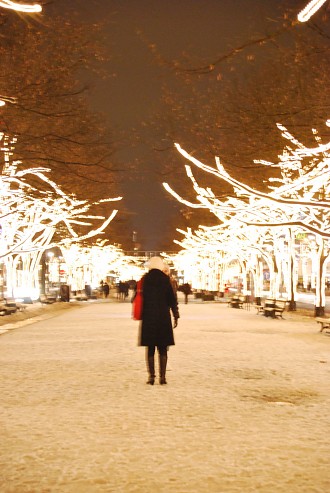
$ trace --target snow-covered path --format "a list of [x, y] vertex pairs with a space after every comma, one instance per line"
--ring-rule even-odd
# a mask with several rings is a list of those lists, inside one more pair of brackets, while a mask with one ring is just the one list
[[314, 319], [285, 315], [285, 320], [272, 320], [256, 314], [254, 310], [236, 310], [219, 303], [198, 303], [180, 304], [181, 319], [175, 332], [177, 345], [169, 350], [168, 386], [147, 386], [143, 348], [137, 348], [137, 323], [130, 319], [130, 304], [109, 301], [62, 312], [57, 316], [12, 330], [0, 336], [0, 492], [5, 493], [213, 493], [324, 493], [330, 490], [330, 337], [319, 333]]

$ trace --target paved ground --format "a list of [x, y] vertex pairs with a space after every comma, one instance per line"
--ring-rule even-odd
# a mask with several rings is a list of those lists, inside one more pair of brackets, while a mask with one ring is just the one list
[[136, 346], [138, 323], [130, 319], [130, 303], [102, 302], [63, 308], [55, 314], [47, 309], [32, 322], [22, 320], [0, 336], [0, 489], [1, 493], [257, 493], [324, 493], [330, 491], [330, 427], [329, 420], [330, 398], [330, 336], [319, 332], [315, 321], [310, 317], [287, 313], [284, 320], [275, 320], [256, 315], [255, 310], [236, 310], [219, 303], [198, 303], [180, 304], [181, 319], [176, 330], [176, 346], [169, 351], [168, 386], [147, 386], [143, 349]]

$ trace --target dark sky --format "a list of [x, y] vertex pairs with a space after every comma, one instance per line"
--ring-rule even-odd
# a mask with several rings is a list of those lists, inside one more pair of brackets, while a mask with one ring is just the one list
[[[184, 51], [195, 58], [212, 60], [258, 34], [263, 35], [278, 27], [277, 21], [283, 13], [284, 6], [297, 7], [297, 11], [306, 5], [306, 0], [102, 0], [57, 0], [49, 9], [54, 8], [65, 16], [70, 15], [70, 8], [78, 9], [85, 20], [95, 21], [109, 19], [109, 53], [111, 57], [108, 67], [113, 76], [107, 81], [94, 84], [91, 101], [94, 108], [105, 113], [109, 124], [117, 130], [132, 133], [134, 128], [141, 128], [141, 138], [145, 138], [145, 129], [141, 123], [148, 120], [159, 107], [163, 79], [172, 76], [155, 64], [147, 46], [137, 34], [139, 30], [147, 40], [155, 44], [163, 56], [168, 59], [179, 58]], [[127, 146], [115, 156], [124, 169], [129, 162], [139, 159], [139, 167], [123, 180], [122, 191], [125, 197], [125, 206], [130, 211], [128, 227], [136, 231], [142, 250], [160, 250], [177, 236], [175, 226], [179, 208], [163, 189], [159, 159], [155, 165], [154, 152], [148, 143], [142, 143], [136, 147]], [[47, 16], [47, 5], [43, 13]], [[178, 160], [178, 166], [182, 166], [182, 162]]]

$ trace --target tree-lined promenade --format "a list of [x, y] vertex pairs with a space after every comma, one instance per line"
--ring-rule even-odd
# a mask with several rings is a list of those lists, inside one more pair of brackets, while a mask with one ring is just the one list
[[225, 304], [196, 302], [185, 305], [180, 297], [180, 321], [175, 333], [176, 344], [171, 350], [167, 386], [146, 385], [144, 349], [137, 347], [138, 323], [132, 320], [130, 303], [105, 300], [64, 311], [59, 315], [11, 330], [0, 337], [1, 391], [0, 433], [1, 439], [0, 459], [1, 465], [0, 488], [3, 493], [36, 491], [75, 492], [169, 493], [174, 492], [211, 493], [226, 492], [295, 493], [324, 492], [330, 488], [330, 475], [327, 459], [329, 447], [329, 336], [320, 334], [313, 319], [287, 313], [284, 320], [275, 320], [256, 315], [254, 310], [233, 310]]
[[[123, 196], [116, 194], [114, 176], [119, 171], [111, 158], [115, 147], [98, 116], [90, 109], [82, 74], [106, 75], [105, 63], [108, 59], [101, 25], [93, 24], [93, 29], [85, 29], [74, 7], [64, 23], [60, 17], [52, 16], [41, 5], [0, 1], [2, 86], [0, 100], [4, 124], [0, 133], [2, 166], [0, 178], [0, 219], [1, 223], [0, 252], [0, 299], [5, 302], [8, 298], [36, 300], [49, 294], [57, 296], [62, 287], [77, 295], [92, 293], [104, 280], [113, 282], [138, 280], [145, 270], [144, 261], [138, 257], [137, 233], [133, 230], [133, 255], [127, 255], [122, 247], [123, 235], [114, 235], [110, 230], [118, 220], [117, 207]], [[235, 118], [235, 145], [226, 149], [224, 162], [215, 154], [215, 166], [204, 159], [216, 150], [214, 131], [223, 130], [223, 122], [216, 118], [205, 126], [198, 125], [198, 140], [194, 139], [191, 151], [185, 145], [175, 144], [176, 160], [184, 158], [186, 175], [192, 186], [191, 190], [181, 184], [178, 191], [169, 183], [164, 183], [165, 189], [186, 208], [202, 211], [211, 218], [206, 225], [176, 229], [184, 239], [174, 241], [180, 246], [176, 254], [161, 252], [179, 283], [191, 283], [195, 292], [221, 296], [227, 290], [237, 291], [255, 301], [268, 296], [286, 299], [290, 310], [295, 310], [299, 291], [315, 292], [315, 315], [324, 315], [326, 307], [326, 288], [330, 283], [329, 261], [330, 257], [329, 204], [329, 121], [325, 117], [323, 105], [314, 103], [318, 98], [323, 100], [326, 88], [323, 67], [329, 51], [323, 48], [327, 38], [320, 27], [309, 35], [310, 19], [319, 17], [324, 1], [309, 2], [300, 12], [282, 11], [282, 26], [275, 34], [245, 43], [237, 52], [258, 45], [258, 51], [267, 42], [288, 33], [291, 41], [282, 46], [296, 71], [284, 79], [292, 85], [296, 76], [305, 74], [305, 54], [318, 61], [319, 72], [313, 75], [313, 87], [307, 77], [299, 88], [299, 96], [289, 106], [287, 94], [294, 86], [282, 88], [281, 110], [274, 114], [272, 102], [257, 109], [269, 128], [275, 116], [283, 115], [283, 123], [276, 121], [278, 135], [275, 141], [286, 140], [281, 152], [272, 141], [270, 151], [275, 160], [260, 155], [249, 162], [254, 176], [246, 182], [229, 171], [235, 166], [243, 173], [246, 157], [239, 144], [242, 131], [250, 139], [259, 140], [258, 153], [264, 151], [263, 140], [257, 138], [250, 117], [242, 119], [240, 113], [230, 111], [230, 121]], [[177, 136], [186, 144], [197, 129], [188, 117], [189, 110], [181, 112], [186, 92], [178, 108], [164, 88], [167, 98], [166, 103], [172, 105], [170, 121], [173, 131], [163, 134], [162, 141], [170, 137], [172, 149]], [[203, 76], [218, 70], [223, 60], [219, 58], [208, 70], [191, 72], [187, 86], [197, 89], [192, 82], [193, 74]], [[211, 92], [205, 88], [201, 98], [208, 108], [212, 101]], [[218, 72], [216, 85], [217, 101], [224, 105], [218, 89], [222, 84], [222, 74]], [[182, 117], [185, 123], [183, 136], [177, 130], [177, 123]], [[125, 181], [131, 179], [129, 165], [124, 174]], [[318, 122], [307, 133], [307, 122]], [[235, 99], [228, 95], [229, 107], [233, 108]], [[194, 98], [194, 112], [198, 113], [198, 99]], [[176, 64], [176, 74], [183, 73], [180, 64]], [[248, 55], [246, 69], [255, 57]], [[285, 68], [288, 72], [292, 65], [287, 60]], [[238, 53], [228, 53], [229, 60]]]
[[[276, 178], [280, 185], [268, 193], [260, 192], [237, 181], [228, 174], [217, 159], [217, 169], [205, 165], [177, 146], [178, 150], [197, 167], [231, 184], [234, 194], [223, 198], [216, 196], [210, 187], [199, 187], [190, 167], [186, 168], [197, 196], [197, 203], [185, 201], [165, 183], [165, 188], [186, 205], [205, 208], [217, 217], [220, 226], [202, 227], [196, 231], [180, 231], [186, 238], [179, 243], [182, 249], [177, 255], [162, 253], [183, 282], [189, 281], [195, 290], [221, 292], [236, 279], [237, 287], [255, 300], [267, 295], [286, 298], [291, 309], [295, 309], [299, 281], [303, 289], [315, 289], [315, 315], [324, 315], [327, 266], [330, 257], [328, 221], [329, 198], [329, 185], [326, 180], [329, 164], [329, 144], [321, 144], [318, 138], [316, 147], [308, 148], [299, 142], [283, 127], [279, 126], [285, 138], [297, 147], [295, 151], [286, 147], [275, 166], [281, 170], [282, 178]], [[116, 209], [106, 218], [87, 213], [93, 204], [67, 195], [47, 175], [48, 169], [36, 168], [19, 171], [19, 163], [13, 159], [15, 142], [2, 133], [4, 160], [2, 175], [1, 220], [2, 297], [37, 297], [48, 289], [49, 283], [66, 284], [73, 291], [84, 291], [87, 286], [96, 288], [101, 280], [110, 276], [117, 279], [135, 279], [143, 274], [144, 265], [138, 257], [125, 255], [120, 247], [98, 240], [91, 246], [85, 245], [83, 241], [100, 235], [117, 214]], [[57, 256], [55, 280], [48, 275], [48, 288], [46, 284], [46, 262], [54, 265], [54, 259], [45, 257], [55, 247], [59, 248], [61, 259]], [[103, 202], [119, 201], [119, 197], [99, 200]], [[93, 221], [102, 221], [95, 229], [91, 229]], [[264, 283], [266, 270], [268, 286]], [[33, 177], [33, 186], [27, 179]]]
[[[103, 115], [91, 110], [87, 81], [118, 76], [108, 61], [121, 53], [107, 47], [103, 25], [112, 3], [106, 1], [101, 24], [92, 17], [82, 22], [81, 10], [71, 2], [37, 4], [0, 0], [1, 127], [0, 132], [0, 286], [1, 312], [23, 300], [22, 312], [0, 318], [0, 493], [322, 493], [330, 491], [329, 451], [330, 447], [329, 330], [321, 331], [312, 315], [326, 315], [330, 256], [330, 157], [328, 101], [329, 36], [326, 0], [303, 1], [302, 11], [278, 1], [275, 13], [247, 32], [249, 39], [237, 41], [234, 26], [229, 27], [230, 36], [217, 26], [225, 52], [194, 68], [166, 59], [152, 39], [146, 43], [162, 72], [162, 115], [146, 110], [137, 132], [136, 121], [125, 134], [107, 126]], [[180, 284], [191, 284], [194, 291], [186, 305], [178, 289], [180, 318], [167, 370], [167, 385], [146, 385], [145, 349], [138, 346], [138, 323], [132, 320], [131, 294], [123, 297], [101, 295], [100, 286], [139, 279], [147, 269], [135, 229], [126, 254], [123, 244], [129, 228], [123, 220], [121, 234], [115, 234], [122, 194], [117, 192], [119, 179], [144, 185], [143, 169], [148, 169], [161, 190], [161, 178], [169, 197], [180, 203], [175, 252], [159, 252]], [[252, 303], [262, 297], [283, 298], [288, 305], [283, 318], [266, 317], [256, 311]], [[125, 158], [142, 143], [154, 151], [151, 169]], [[236, 291], [246, 299], [243, 309], [232, 309], [226, 301]], [[243, 16], [246, 24], [263, 2], [245, 2]], [[129, 23], [123, 25], [125, 56], [135, 68], [127, 38]], [[152, 80], [136, 79], [136, 98], [141, 98], [139, 81], [146, 88]], [[116, 150], [125, 151], [123, 169], [115, 161]], [[139, 42], [147, 38], [133, 19]], [[180, 34], [192, 14], [180, 17]], [[219, 18], [223, 18], [227, 3], [219, 1]], [[302, 299], [309, 302], [309, 313], [300, 311]], [[183, 59], [191, 63], [185, 47]], [[171, 23], [173, 46], [176, 32]], [[202, 217], [195, 227], [193, 218]], [[218, 44], [210, 49], [218, 54]], [[60, 301], [63, 287], [67, 295]]]

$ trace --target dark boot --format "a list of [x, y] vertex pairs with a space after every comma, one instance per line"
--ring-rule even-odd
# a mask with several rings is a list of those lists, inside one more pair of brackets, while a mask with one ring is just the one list
[[149, 377], [147, 382], [145, 383], [152, 385], [154, 385], [155, 377], [155, 371], [154, 356], [148, 356], [147, 359], [147, 366]]
[[167, 355], [168, 354], [160, 354], [159, 357], [159, 361], [160, 377], [159, 381], [160, 385], [162, 385], [167, 384], [166, 377], [167, 356]]

